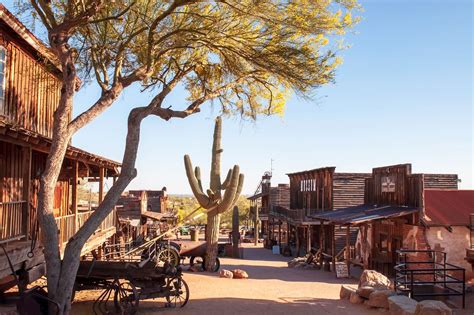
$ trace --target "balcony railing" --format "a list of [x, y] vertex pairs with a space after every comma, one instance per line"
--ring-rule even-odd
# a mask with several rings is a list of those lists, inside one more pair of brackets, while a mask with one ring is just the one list
[[17, 201], [13, 202], [0, 202], [0, 243], [6, 242], [24, 237], [26, 233], [23, 229], [23, 207], [26, 202], [24, 201]]
[[[81, 212], [77, 213], [77, 222], [74, 214], [58, 217], [57, 216], [56, 221], [60, 234], [60, 243], [64, 245], [85, 223], [89, 217], [93, 214], [94, 211], [89, 211], [85, 212]], [[116, 210], [114, 209], [104, 220], [100, 225], [96, 232], [104, 231], [116, 226]]]

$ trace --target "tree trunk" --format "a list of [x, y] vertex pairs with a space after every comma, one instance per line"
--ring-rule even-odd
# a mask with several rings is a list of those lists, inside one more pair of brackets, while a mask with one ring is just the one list
[[206, 241], [207, 245], [205, 261], [205, 267], [207, 271], [214, 271], [218, 250], [218, 244], [220, 224], [221, 215], [218, 211], [214, 210], [207, 214], [207, 226]]

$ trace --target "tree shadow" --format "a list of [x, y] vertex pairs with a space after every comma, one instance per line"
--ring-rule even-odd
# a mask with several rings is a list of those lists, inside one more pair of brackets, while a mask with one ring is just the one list
[[[315, 314], [319, 315], [326, 314], [345, 314], [349, 315], [380, 314], [380, 310], [366, 308], [365, 306], [352, 304], [345, 300], [337, 300], [308, 297], [300, 297], [296, 298], [288, 297], [278, 298], [278, 301], [272, 300], [235, 298], [211, 298], [191, 300], [182, 308], [164, 308], [164, 299], [148, 300], [140, 301], [138, 314], [152, 314], [161, 313], [169, 315], [174, 314], [184, 315], [207, 314], [240, 314]], [[75, 304], [70, 315], [81, 315], [90, 314], [92, 305], [92, 302]]]

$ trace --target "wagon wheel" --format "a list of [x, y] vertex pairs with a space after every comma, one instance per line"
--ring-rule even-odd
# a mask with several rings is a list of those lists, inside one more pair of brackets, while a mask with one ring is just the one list
[[189, 299], [189, 288], [186, 282], [180, 277], [176, 278], [172, 278], [168, 283], [168, 288], [170, 291], [166, 298], [167, 302], [166, 306], [174, 308], [178, 307], [182, 308], [186, 305]]
[[129, 281], [124, 281], [115, 287], [114, 303], [116, 310], [120, 312], [120, 314], [124, 314], [129, 315], [135, 314], [138, 310], [139, 302], [139, 296], [137, 292], [136, 287]]
[[178, 252], [175, 249], [171, 248], [163, 248], [157, 255], [156, 261], [159, 262], [167, 262], [171, 265], [169, 266], [175, 267], [179, 265], [180, 259]]
[[[206, 271], [207, 271], [205, 265], [205, 258], [204, 258], [200, 256], [191, 256], [190, 261], [190, 265], [192, 266], [195, 264], [201, 264], [203, 270]], [[213, 272], [217, 272], [220, 268], [220, 261], [218, 257], [216, 257], [215, 267], [214, 268]]]

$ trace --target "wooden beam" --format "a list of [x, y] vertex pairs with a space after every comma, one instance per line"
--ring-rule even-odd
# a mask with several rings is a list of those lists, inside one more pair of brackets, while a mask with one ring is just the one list
[[77, 212], [78, 196], [77, 192], [78, 188], [79, 172], [79, 162], [77, 161], [73, 161], [73, 167], [72, 188], [71, 201], [71, 205], [75, 220], [74, 221], [74, 228], [76, 232], [78, 230], [77, 217]]
[[347, 225], [346, 230], [346, 249], [345, 254], [347, 268], [349, 276], [350, 276], [350, 225]]
[[335, 224], [332, 224], [332, 240], [331, 238], [332, 244], [331, 242], [332, 260], [333, 270], [335, 273], [336, 261], [336, 251], [335, 242], [336, 244], [335, 237]]
[[278, 244], [281, 248], [281, 239], [282, 241], [281, 232], [281, 226], [282, 222], [279, 221], [278, 232]]
[[99, 204], [103, 201], [104, 191], [104, 169], [105, 168], [101, 167], [99, 169], [99, 198], [98, 202]]
[[31, 182], [31, 158], [32, 152], [31, 147], [22, 147], [22, 169], [23, 189], [22, 193], [24, 198], [22, 198], [25, 202], [22, 208], [22, 230], [25, 234], [27, 238], [29, 233], [30, 207], [30, 200], [31, 188], [30, 190]]
[[310, 225], [308, 225], [307, 230], [307, 253], [310, 253], [311, 249], [311, 244], [312, 240], [311, 242], [312, 234], [311, 236], [312, 232], [312, 226]]

